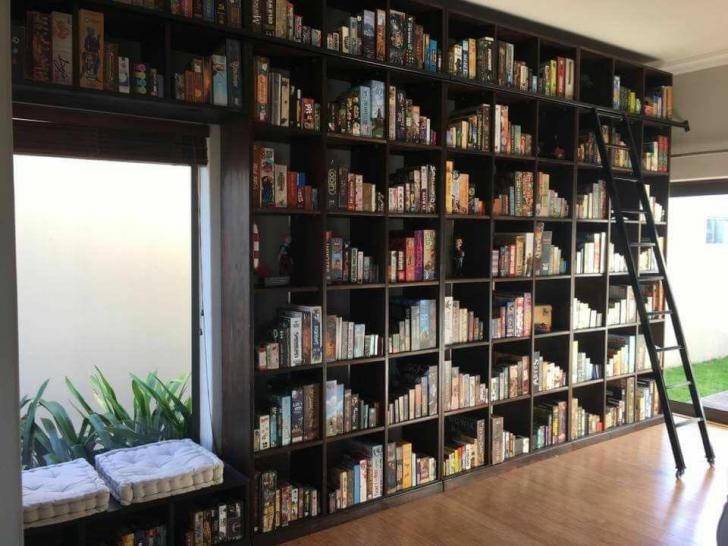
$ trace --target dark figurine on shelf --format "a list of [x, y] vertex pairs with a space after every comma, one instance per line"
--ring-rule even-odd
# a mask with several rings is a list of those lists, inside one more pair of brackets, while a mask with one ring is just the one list
[[454, 235], [454, 242], [452, 252], [453, 270], [454, 276], [463, 276], [463, 265], [464, 261], [465, 253], [463, 246], [463, 238], [459, 235]]
[[286, 234], [283, 239], [278, 252], [279, 274], [281, 276], [288, 276], [290, 277], [293, 264], [293, 259], [291, 255], [291, 246], [292, 238], [290, 234]]
[[554, 158], [559, 159], [564, 159], [565, 157], [565, 149], [560, 146], [559, 143], [558, 136], [554, 134], [553, 153], [552, 151]]

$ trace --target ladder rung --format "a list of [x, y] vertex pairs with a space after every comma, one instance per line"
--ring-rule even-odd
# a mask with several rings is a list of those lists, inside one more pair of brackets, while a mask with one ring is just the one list
[[601, 119], [601, 117], [613, 119], [617, 119], [621, 120], [624, 118], [624, 114], [618, 112], [614, 112], [607, 110], [601, 110], [597, 109], [597, 114]]
[[669, 389], [679, 388], [689, 386], [693, 383], [690, 381], [684, 381], [686, 382], [674, 383], [676, 384], [665, 385], [665, 389]]
[[613, 179], [616, 181], [636, 183], [640, 181], [640, 179], [636, 177], [623, 176], [625, 175], [621, 175], [619, 176], [613, 176]]
[[635, 242], [629, 243], [629, 246], [635, 248], [645, 248], [654, 247], [656, 243], [649, 241], [641, 241], [639, 242]]
[[663, 347], [655, 346], [656, 353], [657, 352], [665, 352], [675, 350], [681, 350], [683, 347], [679, 345], [675, 345], [673, 346], [669, 346]]
[[672, 310], [664, 310], [660, 311], [649, 311], [646, 313], [648, 317], [659, 316], [670, 315], [673, 313]]
[[644, 214], [644, 211], [640, 209], [624, 209], [619, 212], [624, 215], [628, 214], [633, 215], [639, 215]]
[[680, 421], [680, 422], [675, 423], [675, 428], [677, 428], [697, 423], [702, 422], [702, 418], [698, 417], [691, 417]]
[[664, 276], [662, 275], [658, 275], [652, 274], [654, 275], [647, 275], [639, 276], [638, 279], [639, 282], [652, 282], [657, 281], [664, 280]]
[[609, 144], [605, 143], [605, 147], [615, 149], [630, 150], [630, 147], [625, 145], [611, 144]]

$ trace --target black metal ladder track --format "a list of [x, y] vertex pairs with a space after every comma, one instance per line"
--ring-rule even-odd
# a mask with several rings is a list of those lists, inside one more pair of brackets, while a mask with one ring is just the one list
[[[687, 350], [684, 334], [668, 279], [663, 253], [658, 243], [658, 235], [648, 193], [643, 180], [640, 157], [637, 152], [628, 116], [594, 107], [592, 111], [594, 131], [618, 232], [627, 250], [625, 259], [645, 342], [653, 371], [665, 422], [677, 469], [677, 478], [682, 475], [686, 467], [677, 431], [678, 427], [691, 424], [698, 424], [707, 461], [712, 465], [715, 457], [709, 438], [704, 411], [695, 381]], [[685, 386], [689, 389], [694, 416], [676, 423], [669, 401], [659, 357], [662, 352], [679, 350], [686, 382], [668, 387]], [[666, 347], [657, 347], [652, 334], [650, 318], [658, 315], [671, 318], [677, 345]], [[659, 312], [647, 310], [640, 287], [646, 281], [662, 281], [667, 310]], [[652, 248], [658, 268], [657, 274], [639, 275], [631, 248]], [[636, 214], [638, 218], [644, 214], [647, 239], [634, 243], [629, 243], [624, 216]], [[632, 173], [625, 175], [614, 175], [608, 149], [628, 150]], [[626, 144], [616, 146], [605, 142], [601, 129], [604, 120], [610, 120], [622, 128], [621, 134]], [[641, 206], [640, 210], [627, 210], [622, 208], [621, 201], [622, 192], [619, 185], [632, 184], [637, 191]]]

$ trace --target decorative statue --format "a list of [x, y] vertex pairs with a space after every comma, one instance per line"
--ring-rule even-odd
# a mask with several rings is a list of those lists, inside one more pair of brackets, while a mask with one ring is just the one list
[[463, 272], [463, 265], [465, 254], [463, 246], [463, 238], [459, 235], [455, 235], [453, 239], [454, 243], [452, 251], [453, 270], [454, 276], [462, 276]]

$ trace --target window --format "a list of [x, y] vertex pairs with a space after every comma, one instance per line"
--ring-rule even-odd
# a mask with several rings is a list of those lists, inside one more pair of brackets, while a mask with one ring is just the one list
[[705, 240], [706, 244], [724, 244], [728, 243], [726, 236], [728, 229], [728, 218], [722, 218], [710, 217], [706, 219], [706, 235]]

